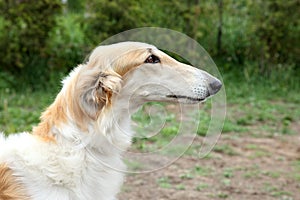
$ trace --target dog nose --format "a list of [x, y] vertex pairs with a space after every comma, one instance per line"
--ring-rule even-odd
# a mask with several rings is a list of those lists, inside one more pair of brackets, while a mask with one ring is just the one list
[[221, 89], [222, 85], [221, 81], [217, 80], [215, 80], [210, 83], [209, 84], [209, 94], [212, 95], [216, 94], [216, 93]]

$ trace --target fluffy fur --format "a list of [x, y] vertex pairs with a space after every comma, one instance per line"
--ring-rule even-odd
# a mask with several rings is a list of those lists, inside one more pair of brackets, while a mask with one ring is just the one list
[[30, 133], [26, 132], [12, 135], [6, 138], [0, 136], [0, 198], [10, 200], [115, 200], [123, 181], [123, 172], [127, 169], [121, 158], [123, 152], [129, 147], [133, 133], [130, 128], [130, 115], [137, 110], [139, 106], [148, 101], [155, 101], [197, 103], [204, 100], [209, 96], [217, 92], [222, 84], [215, 78], [205, 72], [179, 62], [175, 60], [151, 45], [134, 42], [125, 42], [111, 45], [97, 47], [92, 53], [87, 62], [76, 67], [63, 82], [63, 87], [52, 104], [42, 114], [40, 123]]
[[12, 170], [3, 164], [1, 164], [0, 167], [0, 178], [1, 176], [0, 183], [0, 199], [3, 200], [29, 200], [29, 198], [26, 194], [26, 190], [24, 188], [21, 183], [18, 182], [16, 177], [13, 175]]

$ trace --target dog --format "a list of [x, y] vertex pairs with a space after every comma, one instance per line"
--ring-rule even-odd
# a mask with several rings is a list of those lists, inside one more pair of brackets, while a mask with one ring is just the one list
[[130, 127], [131, 119], [130, 115], [146, 102], [153, 101], [165, 102], [198, 103], [217, 93], [223, 85], [219, 80], [206, 72], [177, 61], [152, 45], [138, 42], [123, 42], [114, 44], [99, 46], [93, 50], [86, 62], [77, 66], [62, 82], [62, 88], [51, 105], [42, 113], [39, 124], [33, 128], [31, 133], [25, 132], [11, 135], [6, 138], [0, 133], [0, 200], [115, 200], [123, 182], [124, 174], [126, 167], [122, 160], [122, 153], [130, 146], [133, 133]]

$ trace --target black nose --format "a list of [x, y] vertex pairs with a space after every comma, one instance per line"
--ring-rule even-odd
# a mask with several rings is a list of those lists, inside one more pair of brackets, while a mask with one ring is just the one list
[[216, 94], [221, 88], [222, 87], [222, 83], [218, 80], [214, 80], [213, 82], [209, 83], [209, 94], [212, 95]]

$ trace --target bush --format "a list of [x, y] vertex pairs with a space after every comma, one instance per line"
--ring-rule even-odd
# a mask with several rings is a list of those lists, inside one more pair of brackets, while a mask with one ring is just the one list
[[34, 55], [45, 56], [44, 51], [48, 33], [55, 24], [54, 15], [61, 10], [61, 5], [60, 0], [41, 0], [37, 1], [33, 0], [15, 1], [5, 1], [1, 6], [1, 15], [3, 16], [1, 28], [5, 30], [2, 36], [0, 47], [5, 51], [1, 51], [1, 56], [2, 58], [0, 62], [1, 66], [10, 68], [9, 71], [17, 71], [21, 68], [27, 67], [28, 61], [25, 56], [30, 57]]
[[47, 43], [47, 54], [51, 55], [48, 65], [49, 65], [52, 72], [57, 71], [66, 72], [78, 64], [83, 62], [87, 53], [91, 50], [90, 46], [90, 42], [85, 34], [86, 27], [80, 15], [72, 13], [66, 14], [68, 15], [57, 16], [56, 20], [57, 26], [50, 32], [49, 37]]
[[[47, 56], [45, 49], [49, 31], [55, 26], [55, 14], [59, 13], [62, 7], [60, 0], [25, 0], [21, 1], [13, 0], [8, 1], [1, 1], [0, 8], [1, 15], [0, 26], [1, 37], [0, 46], [1, 50], [0, 55], [1, 56], [0, 63], [1, 68], [15, 75], [19, 82], [25, 83], [26, 82], [33, 83], [40, 79], [45, 81], [44, 78], [48, 76], [47, 69]], [[40, 86], [37, 84], [33, 84], [33, 89]], [[20, 87], [24, 84], [20, 84], [16, 87]]]
[[93, 32], [87, 33], [94, 41], [99, 43], [101, 41], [112, 35], [134, 28], [138, 27], [143, 26], [143, 22], [146, 21], [146, 16], [140, 4], [140, 1], [136, 1], [118, 0], [114, 1], [106, 0], [90, 0], [88, 4], [88, 22], [90, 25], [89, 29]]
[[[274, 63], [295, 62], [295, 61], [299, 63], [299, 49], [297, 45], [300, 41], [299, 12], [299, 1], [297, 0], [281, 1], [283, 0], [266, 1], [260, 0], [255, 4], [251, 4], [251, 18], [250, 20], [254, 21], [255, 33], [257, 36], [258, 46], [260, 49], [260, 56], [263, 61], [267, 61]], [[264, 71], [270, 72], [271, 69], [267, 68], [267, 66], [260, 66], [264, 68]]]
[[83, 0], [65, 1], [64, 13], [61, 14], [63, 5], [61, 0], [0, 0], [0, 62], [1, 72], [13, 74], [16, 80], [12, 82], [7, 80], [9, 85], [15, 83], [15, 87], [22, 89], [25, 83], [31, 84], [33, 89], [48, 87], [51, 81], [58, 83], [56, 78], [83, 61], [85, 57], [95, 46], [108, 37], [129, 29], [148, 26], [165, 27], [185, 33], [199, 42], [215, 60], [222, 60], [223, 70], [238, 70], [250, 77], [260, 77], [272, 79], [277, 75], [279, 79], [282, 72], [292, 77], [284, 77], [285, 82], [293, 79], [300, 69], [299, 49], [297, 45], [300, 41], [299, 13], [297, 9], [299, 5], [299, 0], [293, 0], [285, 1], [281, 0], [267, 1], [259, 0], [255, 1], [249, 0], [242, 0], [238, 1], [230, 0], [198, 1], [171, 0], [167, 1], [155, 0], [151, 1], [145, 0], [128, 1], [124, 0]]

